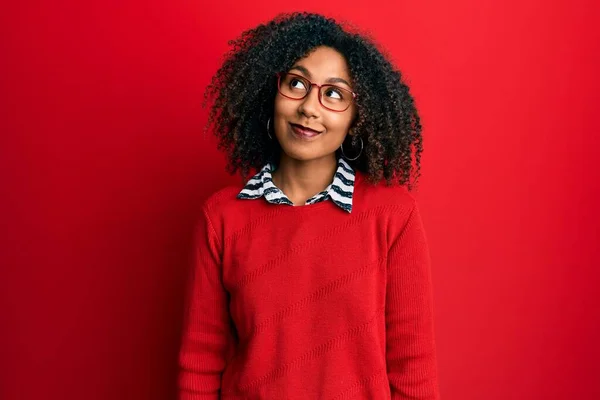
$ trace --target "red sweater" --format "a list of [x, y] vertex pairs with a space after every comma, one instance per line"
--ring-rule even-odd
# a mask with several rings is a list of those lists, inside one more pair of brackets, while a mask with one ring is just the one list
[[413, 197], [402, 187], [372, 186], [357, 172], [353, 199], [353, 212], [348, 214], [330, 201], [304, 206], [272, 205], [263, 199], [245, 200], [236, 199], [240, 187], [228, 187], [211, 196], [204, 205], [196, 241], [196, 255], [180, 357], [180, 400], [217, 399], [439, 399], [433, 327], [429, 253], [420, 216]]

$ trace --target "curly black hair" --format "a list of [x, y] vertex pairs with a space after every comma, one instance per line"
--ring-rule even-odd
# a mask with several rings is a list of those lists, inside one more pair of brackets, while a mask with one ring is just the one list
[[277, 89], [276, 73], [289, 70], [293, 64], [319, 46], [331, 47], [341, 53], [346, 59], [357, 97], [357, 115], [352, 124], [354, 135], [363, 139], [364, 148], [359, 159], [349, 162], [354, 168], [368, 175], [369, 182], [376, 183], [385, 180], [388, 185], [396, 183], [411, 188], [419, 178], [422, 147], [421, 123], [414, 101], [400, 73], [368, 36], [337, 23], [334, 19], [311, 13], [299, 12], [290, 14], [281, 14], [270, 21], [242, 33], [240, 37], [227, 43], [231, 46], [222, 65], [213, 77], [205, 92], [205, 104], [212, 102], [206, 129], [213, 128], [218, 140], [218, 148], [228, 154], [228, 170], [232, 175], [239, 170], [244, 178], [253, 170], [258, 170], [267, 162], [276, 161], [281, 149], [277, 141], [269, 140], [266, 131], [267, 120], [272, 116]]

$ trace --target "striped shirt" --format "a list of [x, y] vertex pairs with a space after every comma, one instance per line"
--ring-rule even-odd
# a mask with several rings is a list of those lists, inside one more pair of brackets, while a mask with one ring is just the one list
[[[352, 209], [353, 194], [354, 190], [355, 173], [351, 166], [342, 158], [339, 158], [337, 168], [332, 183], [323, 190], [307, 200], [305, 204], [308, 205], [318, 203], [330, 199], [338, 206], [342, 209], [350, 213]], [[237, 196], [238, 199], [257, 199], [263, 197], [270, 203], [275, 204], [293, 205], [293, 203], [274, 183], [272, 179], [272, 172], [276, 170], [274, 163], [267, 163], [259, 172], [250, 179], [242, 190]]]

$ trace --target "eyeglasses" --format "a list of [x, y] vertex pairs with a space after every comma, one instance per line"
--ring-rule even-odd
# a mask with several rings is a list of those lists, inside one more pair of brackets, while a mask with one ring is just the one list
[[292, 73], [278, 73], [278, 89], [280, 94], [287, 98], [298, 100], [304, 99], [310, 92], [313, 86], [317, 87], [319, 90], [318, 98], [321, 105], [328, 110], [336, 112], [342, 112], [348, 109], [357, 96], [357, 94], [349, 90], [336, 85], [328, 84], [321, 85], [311, 82], [303, 76]]

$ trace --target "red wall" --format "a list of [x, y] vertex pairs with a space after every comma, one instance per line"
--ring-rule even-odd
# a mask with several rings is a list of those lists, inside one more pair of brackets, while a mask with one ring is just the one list
[[599, 255], [598, 251], [600, 124], [596, 115], [600, 94], [597, 2], [580, 0], [534, 1], [431, 0], [403, 1], [389, 7], [382, 1], [355, 2], [327, 1], [241, 3], [223, 0], [209, 3], [185, 1], [17, 2], [2, 8], [0, 41], [1, 63], [0, 209], [3, 213], [0, 288], [0, 398], [4, 400], [63, 399], [173, 399], [187, 253], [199, 202], [215, 189], [235, 180], [223, 173], [224, 161], [211, 137], [200, 133], [207, 114], [200, 106], [202, 92], [219, 63], [228, 39], [281, 11], [301, 8], [342, 16], [369, 30], [388, 50], [409, 79], [422, 112], [426, 147], [419, 198], [432, 250], [440, 383], [444, 400], [599, 399]]

